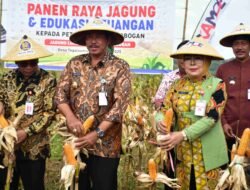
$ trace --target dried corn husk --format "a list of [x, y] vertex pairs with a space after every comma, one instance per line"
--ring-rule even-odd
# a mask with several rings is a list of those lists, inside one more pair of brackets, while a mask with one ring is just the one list
[[176, 178], [174, 179], [169, 178], [163, 173], [157, 173], [156, 168], [156, 164], [154, 160], [155, 159], [151, 159], [153, 158], [149, 159], [148, 164], [149, 174], [141, 172], [139, 173], [135, 173], [136, 177], [137, 180], [143, 183], [163, 183], [167, 185], [172, 188], [180, 188], [180, 187], [177, 183], [178, 180]]

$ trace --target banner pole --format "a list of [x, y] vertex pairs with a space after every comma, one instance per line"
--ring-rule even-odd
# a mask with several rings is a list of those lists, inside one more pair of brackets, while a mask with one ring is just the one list
[[186, 0], [185, 6], [185, 10], [184, 21], [183, 30], [182, 41], [185, 40], [186, 36], [185, 37], [186, 33], [186, 29], [187, 21], [188, 7], [188, 0]]
[[193, 34], [192, 37], [193, 38], [196, 33], [199, 26], [201, 22], [201, 21], [203, 18], [208, 8], [212, 2], [214, 0], [210, 0], [205, 9], [203, 12], [203, 13], [199, 20], [198, 24], [197, 24]]

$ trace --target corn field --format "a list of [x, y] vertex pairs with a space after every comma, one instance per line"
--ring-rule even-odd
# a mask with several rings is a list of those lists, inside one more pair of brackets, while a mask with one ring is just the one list
[[[162, 78], [162, 75], [138, 75], [132, 74], [132, 93], [130, 99], [130, 103], [124, 116], [123, 127], [122, 150], [123, 153], [120, 160], [120, 164], [118, 170], [118, 190], [163, 189], [163, 185], [159, 183], [145, 183], [139, 182], [136, 178], [141, 172], [148, 173], [147, 161], [152, 157], [156, 158], [156, 154], [157, 150], [156, 147], [148, 143], [148, 140], [156, 138], [156, 131], [154, 128], [155, 122], [154, 124], [152, 100], [156, 92]], [[64, 189], [63, 185], [60, 181], [61, 169], [64, 164], [63, 159], [63, 138], [58, 134], [56, 128], [57, 124], [55, 120], [49, 129], [51, 136], [51, 156], [47, 161], [46, 177], [45, 178], [46, 189], [51, 190]], [[158, 171], [161, 172], [163, 164], [158, 158]], [[60, 72], [50, 71], [58, 80]], [[1, 66], [0, 71], [0, 75], [7, 71], [9, 71]]]
[[[147, 162], [149, 158], [153, 155], [155, 151], [155, 147], [146, 142], [151, 138], [155, 138], [154, 133], [151, 129], [150, 123], [148, 123], [150, 115], [151, 115], [153, 106], [152, 107], [151, 99], [154, 95], [158, 87], [162, 77], [161, 75], [133, 75], [132, 81], [132, 92], [130, 104], [126, 113], [124, 117], [124, 129], [123, 134], [122, 147], [123, 153], [121, 157], [120, 164], [118, 170], [118, 189], [121, 190], [149, 189], [153, 187], [147, 186], [137, 181], [135, 176], [135, 172], [140, 172], [142, 171], [147, 173]], [[50, 128], [51, 138], [51, 158], [47, 160], [46, 181], [46, 189], [49, 190], [64, 189], [63, 185], [60, 182], [60, 171], [63, 165], [62, 155], [62, 151], [63, 138], [59, 135], [54, 132], [53, 123]], [[142, 118], [142, 122], [144, 122], [144, 129], [141, 128], [140, 124], [136, 123], [136, 118], [133, 119], [133, 115], [129, 114], [131, 111], [135, 116], [140, 112]], [[157, 184], [153, 189], [163, 189], [163, 184]], [[53, 72], [57, 78], [59, 76], [58, 73]], [[163, 170], [160, 167], [159, 170]]]

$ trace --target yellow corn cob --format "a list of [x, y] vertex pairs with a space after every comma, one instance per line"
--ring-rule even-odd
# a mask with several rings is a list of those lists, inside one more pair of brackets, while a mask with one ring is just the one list
[[89, 129], [93, 126], [95, 118], [94, 115], [92, 115], [88, 117], [84, 122], [82, 126], [83, 135], [87, 133]]
[[137, 116], [137, 121], [138, 125], [142, 126], [144, 124], [143, 119], [143, 118], [139, 113]]
[[164, 123], [166, 126], [167, 133], [169, 133], [170, 132], [173, 118], [173, 112], [172, 108], [169, 108], [165, 113], [164, 119]]
[[248, 147], [250, 132], [250, 128], [246, 128], [243, 132], [240, 142], [237, 152], [238, 155], [240, 156], [244, 156]]
[[152, 180], [155, 181], [155, 180], [157, 176], [156, 164], [154, 160], [155, 159], [150, 158], [152, 159], [149, 159], [148, 164], [149, 175]]
[[71, 145], [67, 143], [65, 143], [63, 147], [64, 153], [66, 159], [66, 163], [70, 165], [76, 165], [77, 163], [77, 162], [74, 155], [73, 149]]
[[3, 114], [1, 114], [0, 117], [0, 127], [3, 128], [7, 127], [9, 124], [7, 120], [5, 118]]

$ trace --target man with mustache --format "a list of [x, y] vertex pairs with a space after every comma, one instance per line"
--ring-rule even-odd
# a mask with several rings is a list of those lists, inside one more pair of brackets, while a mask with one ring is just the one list
[[[99, 18], [95, 18], [81, 29], [70, 36], [70, 40], [75, 43], [84, 46], [88, 49], [89, 53], [76, 56], [69, 61], [62, 74], [56, 90], [55, 101], [58, 108], [66, 118], [68, 128], [77, 138], [74, 143], [77, 149], [88, 149], [88, 156], [81, 153], [81, 158], [87, 165], [85, 169], [79, 173], [79, 189], [84, 190], [117, 190], [117, 172], [121, 149], [122, 122], [122, 118], [128, 104], [131, 88], [131, 82], [130, 71], [128, 63], [109, 52], [108, 48], [123, 42], [124, 38], [121, 34], [116, 31]], [[82, 123], [91, 115], [95, 115], [95, 120], [94, 125], [86, 135], [82, 135]]]
[[232, 47], [235, 58], [219, 66], [217, 71], [216, 76], [222, 79], [225, 81], [227, 90], [228, 98], [224, 111], [222, 115], [222, 123], [225, 135], [226, 135], [228, 147], [231, 151], [232, 146], [235, 142], [235, 136], [241, 137], [242, 133], [244, 129], [250, 127], [250, 69], [250, 60], [249, 56], [250, 48], [250, 27], [245, 25], [241, 23], [241, 24], [236, 27], [234, 31], [224, 37], [220, 40], [220, 44], [226, 47]]

